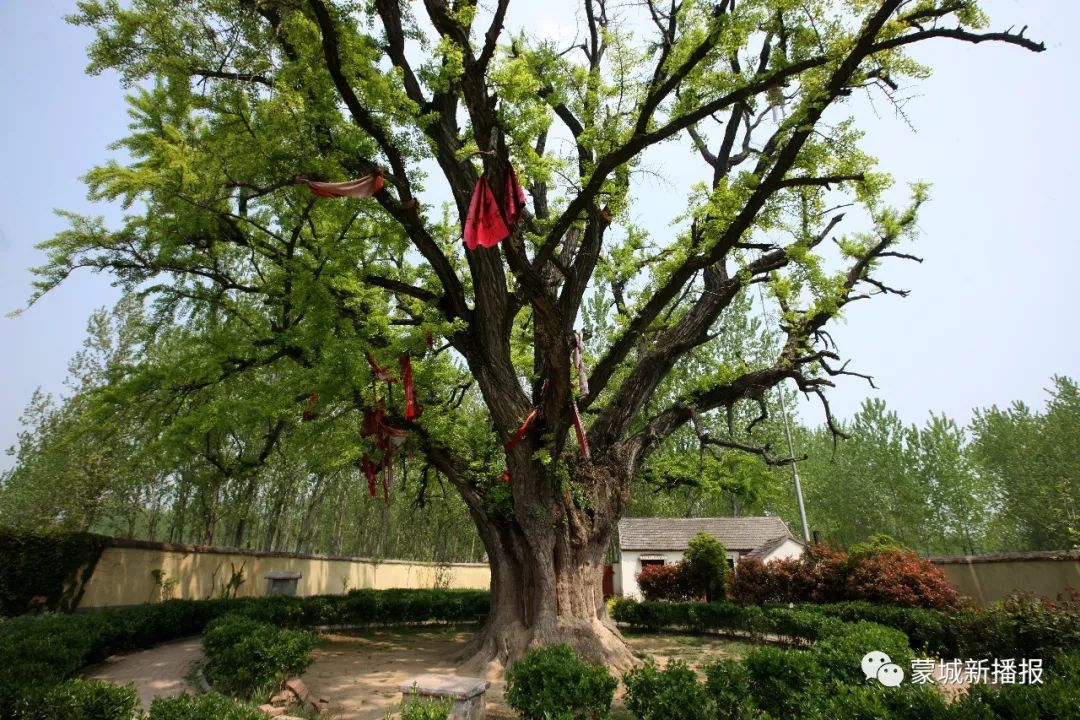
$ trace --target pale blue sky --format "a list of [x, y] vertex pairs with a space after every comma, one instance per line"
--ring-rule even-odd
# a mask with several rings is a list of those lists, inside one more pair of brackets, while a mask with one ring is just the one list
[[[1069, 32], [1080, 24], [1080, 3], [1051, 0], [994, 0], [983, 2], [997, 29], [1029, 24], [1028, 35], [1046, 41], [1048, 52], [1036, 55], [1015, 47], [987, 44], [974, 46], [943, 40], [921, 46], [915, 56], [935, 67], [935, 76], [918, 87], [906, 110], [918, 133], [914, 133], [879, 102], [880, 119], [864, 104], [854, 106], [868, 133], [865, 146], [900, 183], [923, 179], [933, 183], [932, 202], [923, 209], [915, 252], [926, 258], [924, 265], [893, 265], [881, 277], [913, 292], [908, 299], [882, 298], [855, 306], [833, 334], [855, 369], [875, 375], [881, 397], [908, 422], [922, 422], [930, 411], [943, 412], [966, 422], [972, 408], [1021, 400], [1040, 407], [1052, 373], [1080, 376], [1080, 345], [1075, 327], [1076, 272], [1080, 259], [1072, 209], [1080, 201], [1077, 72], [1080, 67], [1080, 50]], [[23, 305], [31, 292], [28, 268], [44, 261], [34, 246], [64, 227], [52, 211], [59, 208], [119, 218], [117, 211], [90, 205], [79, 176], [112, 155], [106, 145], [124, 135], [127, 119], [122, 90], [115, 75], [85, 76], [85, 50], [90, 34], [61, 20], [75, 6], [71, 0], [11, 0], [1, 3], [0, 90], [6, 109], [0, 120], [0, 154], [7, 168], [0, 181], [0, 376], [0, 449], [14, 444], [20, 414], [35, 387], [60, 392], [68, 359], [80, 346], [89, 312], [119, 296], [106, 277], [80, 273], [17, 319], [1, 315]], [[562, 23], [548, 3], [521, 3], [508, 25], [558, 29]], [[674, 186], [667, 197], [655, 197], [639, 220], [660, 227], [682, 208], [684, 195]], [[850, 417], [869, 391], [863, 381], [848, 379], [830, 395], [837, 414]], [[821, 415], [807, 408], [803, 418], [816, 422]], [[0, 468], [10, 467], [11, 459], [0, 454]]]

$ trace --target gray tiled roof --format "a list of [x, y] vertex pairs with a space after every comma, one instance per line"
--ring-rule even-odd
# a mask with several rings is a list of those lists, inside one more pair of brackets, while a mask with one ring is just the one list
[[747, 558], [754, 558], [763, 559], [772, 552], [777, 549], [785, 542], [790, 539], [802, 545], [802, 543], [789, 535], [780, 535], [766, 541], [747, 554]]
[[699, 532], [707, 532], [715, 537], [730, 550], [747, 552], [781, 536], [790, 537], [790, 532], [780, 517], [740, 517], [736, 518], [623, 518], [618, 525], [620, 549], [625, 550], [685, 550], [691, 538]]

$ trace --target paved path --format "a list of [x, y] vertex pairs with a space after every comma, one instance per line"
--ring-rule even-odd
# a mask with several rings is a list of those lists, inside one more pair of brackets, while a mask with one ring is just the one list
[[185, 677], [189, 675], [192, 663], [203, 657], [200, 637], [192, 637], [163, 644], [150, 649], [111, 657], [101, 664], [89, 669], [84, 675], [89, 678], [107, 681], [122, 685], [133, 683], [136, 687], [144, 708], [148, 710], [154, 697], [177, 697], [189, 688]]

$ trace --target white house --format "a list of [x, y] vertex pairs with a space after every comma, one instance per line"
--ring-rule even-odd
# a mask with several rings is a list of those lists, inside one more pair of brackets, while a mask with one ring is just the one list
[[806, 545], [793, 537], [783, 520], [778, 517], [749, 517], [723, 518], [624, 518], [619, 522], [618, 531], [619, 554], [613, 569], [613, 588], [614, 594], [641, 598], [635, 575], [646, 565], [676, 563], [682, 560], [691, 538], [701, 532], [707, 532], [726, 546], [729, 564], [733, 567], [742, 557], [757, 557], [766, 562], [782, 558], [801, 557]]

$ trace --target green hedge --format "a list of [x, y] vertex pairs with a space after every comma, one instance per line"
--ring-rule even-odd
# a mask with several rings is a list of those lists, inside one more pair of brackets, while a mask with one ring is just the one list
[[637, 602], [621, 598], [612, 604], [612, 619], [638, 629], [653, 631], [668, 628], [684, 628], [694, 631], [717, 631], [747, 634], [754, 641], [771, 634], [794, 643], [810, 643], [835, 633], [846, 623], [869, 622], [900, 630], [908, 636], [911, 647], [922, 653], [946, 658], [987, 659], [1002, 657], [1051, 657], [1062, 652], [1080, 650], [1080, 610], [1075, 604], [1065, 603], [1052, 604], [1020, 600], [985, 609], [948, 611], [890, 606], [857, 601], [828, 604], [803, 604], [793, 607], [770, 605], [761, 606], [724, 603]]
[[179, 600], [113, 610], [0, 619], [0, 655], [6, 667], [5, 681], [0, 684], [0, 707], [10, 707], [26, 690], [47, 688], [75, 675], [80, 669], [116, 653], [145, 648], [165, 641], [199, 634], [213, 620], [230, 612], [285, 628], [435, 621], [448, 622], [474, 621], [488, 612], [489, 598], [487, 591], [455, 590], [355, 590], [344, 596], [321, 596], [306, 598], [275, 596], [260, 598], [218, 599], [197, 601]]
[[774, 635], [796, 644], [813, 642], [838, 631], [845, 625], [844, 621], [811, 611], [784, 607], [763, 607], [725, 602], [712, 603], [690, 602], [638, 602], [628, 599], [617, 599], [611, 605], [611, 616], [616, 621], [640, 630], [653, 631], [669, 628], [682, 628], [694, 631], [718, 631], [745, 634], [752, 640], [758, 640], [767, 635]]
[[14, 616], [35, 611], [69, 611], [76, 607], [84, 589], [108, 541], [107, 537], [81, 533], [53, 534], [45, 533], [19, 532], [0, 528], [0, 595], [0, 616]]

